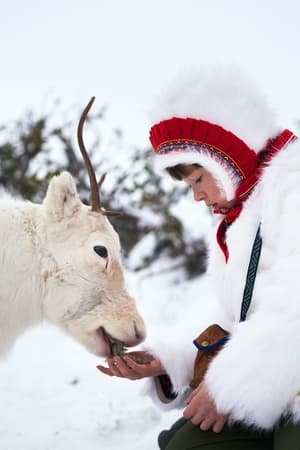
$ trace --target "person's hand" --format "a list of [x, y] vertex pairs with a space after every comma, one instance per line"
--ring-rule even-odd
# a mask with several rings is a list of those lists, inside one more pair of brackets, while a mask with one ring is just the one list
[[115, 376], [134, 380], [161, 375], [165, 373], [163, 366], [161, 364], [160, 360], [156, 359], [151, 355], [144, 351], [136, 351], [123, 354], [124, 355], [106, 358], [106, 360], [108, 367], [102, 365], [98, 365], [97, 368], [103, 373], [110, 376]]
[[212, 399], [209, 395], [203, 381], [190, 395], [185, 402], [188, 406], [184, 409], [183, 415], [186, 419], [190, 419], [194, 425], [199, 425], [202, 431], [208, 430], [210, 428], [217, 433], [221, 431], [228, 419], [228, 415], [220, 414], [217, 410], [215, 405]]

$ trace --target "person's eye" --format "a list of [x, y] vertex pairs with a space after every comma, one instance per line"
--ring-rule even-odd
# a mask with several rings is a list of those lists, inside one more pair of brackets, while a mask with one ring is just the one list
[[195, 182], [197, 184], [201, 182], [202, 180], [202, 175], [198, 177]]

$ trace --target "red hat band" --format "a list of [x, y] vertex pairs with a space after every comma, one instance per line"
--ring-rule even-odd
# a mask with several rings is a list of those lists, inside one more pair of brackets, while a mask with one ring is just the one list
[[258, 156], [247, 144], [235, 135], [218, 125], [202, 120], [190, 118], [179, 118], [175, 117], [160, 122], [154, 125], [150, 131], [150, 140], [155, 151], [158, 165], [163, 168], [170, 167], [180, 164], [191, 164], [198, 163], [213, 174], [224, 190], [228, 199], [234, 197], [235, 191], [240, 182], [246, 179], [256, 168], [258, 161]]

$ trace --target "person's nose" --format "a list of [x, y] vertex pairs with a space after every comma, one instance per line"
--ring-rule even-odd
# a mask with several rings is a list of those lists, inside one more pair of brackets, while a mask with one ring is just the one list
[[193, 196], [195, 201], [201, 201], [205, 199], [205, 193], [202, 191], [198, 190], [194, 188], [193, 189]]

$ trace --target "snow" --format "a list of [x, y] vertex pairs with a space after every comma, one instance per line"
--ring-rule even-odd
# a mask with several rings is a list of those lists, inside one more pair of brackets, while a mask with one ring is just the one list
[[[0, 363], [0, 390], [1, 394], [0, 411], [0, 450], [83, 450], [115, 449], [130, 450], [153, 450], [157, 447], [157, 436], [159, 431], [170, 426], [181, 414], [179, 410], [163, 412], [143, 393], [144, 380], [132, 381], [108, 377], [96, 370], [96, 365], [103, 361], [88, 352], [56, 328], [46, 323], [30, 330], [18, 340], [13, 351], [6, 360]], [[135, 295], [139, 309], [148, 326], [149, 341], [151, 335], [162, 336], [172, 330], [190, 328], [187, 318], [191, 310], [205, 293], [207, 289], [205, 276], [191, 282], [182, 282], [174, 285], [174, 274], [151, 277], [143, 277], [139, 274], [128, 272], [127, 277], [129, 291]]]
[[[20, 116], [24, 110], [49, 111], [55, 97], [63, 99], [68, 108], [65, 114], [69, 118], [71, 110], [79, 111], [91, 94], [96, 94], [98, 107], [109, 104], [108, 124], [104, 121], [101, 125], [110, 129], [119, 124], [132, 147], [148, 145], [148, 109], [156, 93], [169, 82], [171, 74], [197, 63], [205, 64], [216, 61], [237, 62], [255, 73], [285, 120], [285, 126], [295, 128], [295, 122], [299, 117], [299, 66], [297, 55], [299, 39], [299, 1], [264, 0], [215, 2], [188, 1], [142, 2], [135, 0], [128, 2], [102, 2], [90, 0], [86, 3], [67, 0], [56, 2], [17, 2], [13, 0], [4, 4], [1, 37], [7, 48], [2, 52], [3, 82], [1, 122], [5, 123]], [[158, 432], [169, 425], [180, 416], [180, 411], [163, 412], [142, 394], [143, 381], [132, 381], [106, 377], [95, 368], [100, 361], [52, 326], [44, 324], [29, 331], [17, 341], [15, 348], [5, 361], [0, 362], [0, 450], [142, 450], [156, 450]], [[188, 330], [190, 326], [188, 315], [193, 307], [209, 303], [205, 277], [183, 283], [180, 273], [164, 272], [170, 261], [160, 260], [150, 274], [127, 273], [128, 284], [146, 321], [149, 337], [164, 335], [170, 330]], [[201, 237], [209, 227], [211, 219], [208, 213], [198, 217], [199, 207], [189, 197], [177, 206], [177, 215], [187, 217], [186, 230], [190, 236]], [[114, 141], [102, 143], [108, 154], [123, 155]], [[144, 250], [141, 245], [132, 256], [136, 262]], [[184, 203], [189, 202], [187, 214]], [[269, 61], [282, 61], [273, 65]], [[151, 238], [146, 244], [152, 246]]]

